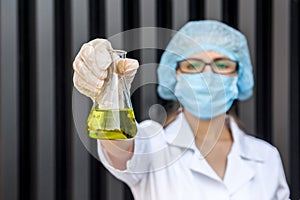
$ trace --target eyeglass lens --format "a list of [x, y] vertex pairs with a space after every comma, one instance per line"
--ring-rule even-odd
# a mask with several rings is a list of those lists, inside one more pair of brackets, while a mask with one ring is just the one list
[[210, 65], [212, 69], [213, 72], [221, 74], [228, 74], [236, 72], [237, 68], [237, 64], [236, 62], [229, 59], [217, 59], [210, 63], [206, 63], [203, 61], [199, 59], [187, 59], [177, 63], [179, 64], [178, 66], [182, 72], [187, 73], [202, 73], [206, 65]]

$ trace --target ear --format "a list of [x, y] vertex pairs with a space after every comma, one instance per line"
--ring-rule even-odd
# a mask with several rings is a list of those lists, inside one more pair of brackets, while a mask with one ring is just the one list
[[179, 77], [182, 73], [181, 74], [180, 70], [176, 70], [176, 79], [178, 82]]

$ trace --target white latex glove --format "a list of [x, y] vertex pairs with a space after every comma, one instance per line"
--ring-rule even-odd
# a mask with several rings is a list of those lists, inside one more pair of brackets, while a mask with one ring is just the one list
[[[107, 77], [107, 70], [113, 63], [111, 57], [111, 50], [113, 50], [109, 41], [105, 39], [96, 39], [87, 43], [82, 46], [73, 63], [74, 74], [73, 77], [73, 82], [76, 89], [81, 93], [95, 100], [101, 91], [104, 81]], [[124, 73], [127, 86], [129, 91], [133, 79], [139, 66], [138, 60], [132, 59], [126, 59], [122, 60], [120, 59], [117, 65], [119, 73]]]

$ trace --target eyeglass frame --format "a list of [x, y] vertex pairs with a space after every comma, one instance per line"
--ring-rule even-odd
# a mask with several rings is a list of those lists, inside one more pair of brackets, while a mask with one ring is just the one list
[[[202, 70], [197, 72], [198, 73], [188, 72], [182, 72], [188, 74], [193, 74], [202, 73], [205, 69], [205, 68], [207, 65], [210, 66], [211, 69], [213, 73], [219, 74], [222, 75], [228, 75], [233, 74], [237, 72], [238, 72], [239, 66], [238, 61], [232, 60], [228, 58], [217, 58], [212, 61], [213, 62], [208, 62], [208, 63], [203, 61], [202, 59], [194, 58], [187, 58], [189, 59], [185, 59], [178, 61], [177, 62], [176, 70], [178, 70], [178, 69], [182, 71], [182, 69], [180, 67], [180, 63], [184, 61], [193, 60], [200, 61], [204, 63], [204, 66]], [[220, 73], [216, 72], [212, 66], [215, 62], [215, 61], [219, 61], [217, 60], [228, 60], [236, 64], [236, 66], [235, 71], [226, 73]]]

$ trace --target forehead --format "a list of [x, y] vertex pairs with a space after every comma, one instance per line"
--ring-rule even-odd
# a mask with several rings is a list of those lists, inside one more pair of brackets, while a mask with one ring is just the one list
[[214, 51], [200, 51], [202, 52], [198, 52], [188, 57], [189, 58], [195, 58], [205, 60], [213, 60], [217, 58], [229, 58], [225, 55]]

